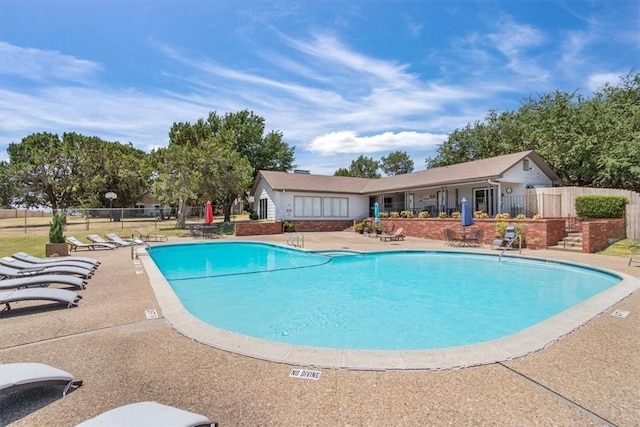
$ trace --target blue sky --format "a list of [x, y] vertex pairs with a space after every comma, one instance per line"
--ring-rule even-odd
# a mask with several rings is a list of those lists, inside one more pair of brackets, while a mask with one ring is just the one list
[[221, 114], [248, 109], [265, 118], [266, 130], [279, 130], [295, 149], [297, 167], [319, 174], [332, 174], [362, 154], [378, 159], [396, 150], [408, 152], [418, 170], [424, 169], [424, 162], [454, 129], [483, 120], [489, 110], [516, 110], [524, 99], [560, 89], [589, 96], [606, 82], [617, 84], [621, 75], [640, 72], [640, 1], [535, 0], [305, 1], [73, 0], [0, 0], [0, 159], [7, 160], [6, 146], [36, 132], [76, 132], [112, 141], [129, 142], [146, 151], [168, 144], [168, 132], [173, 122], [193, 122], [214, 110]]

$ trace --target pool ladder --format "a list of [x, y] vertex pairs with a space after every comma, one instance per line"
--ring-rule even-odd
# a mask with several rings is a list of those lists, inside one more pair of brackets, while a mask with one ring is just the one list
[[301, 233], [296, 232], [292, 234], [291, 235], [287, 241], [287, 245], [299, 248], [304, 248], [304, 235]]
[[509, 241], [507, 245], [503, 248], [499, 256], [499, 262], [501, 262], [502, 255], [508, 250], [512, 248], [515, 241], [518, 240], [519, 246], [519, 254], [521, 255], [522, 244], [522, 240], [521, 236], [516, 236], [513, 240]]

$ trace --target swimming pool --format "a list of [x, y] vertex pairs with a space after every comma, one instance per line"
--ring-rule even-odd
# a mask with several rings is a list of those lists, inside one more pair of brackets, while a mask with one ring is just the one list
[[[403, 352], [402, 366], [412, 365], [410, 353], [445, 353], [453, 347], [461, 346], [472, 359], [475, 350], [485, 353], [480, 358], [511, 358], [515, 350], [499, 346], [513, 337], [530, 341], [532, 337], [522, 335], [551, 316], [560, 317], [575, 305], [584, 306], [592, 295], [609, 292], [622, 280], [621, 276], [588, 267], [542, 260], [506, 257], [499, 264], [496, 256], [473, 253], [434, 251], [401, 251], [355, 255], [314, 253], [260, 243], [217, 242], [197, 245], [170, 245], [152, 248], [150, 254], [187, 310], [194, 316], [217, 327], [216, 332], [233, 331], [249, 343], [239, 352], [256, 356], [252, 349], [270, 343], [260, 353], [287, 353], [287, 361], [297, 348], [279, 349], [277, 342], [313, 348], [313, 352], [325, 354], [320, 359], [337, 359], [337, 363], [322, 361], [313, 364], [351, 366], [344, 356], [358, 353]], [[545, 345], [558, 337], [559, 330], [544, 332]], [[538, 285], [526, 284], [524, 278], [538, 277]], [[334, 349], [340, 350], [343, 356], [327, 355]], [[218, 342], [217, 346], [229, 349], [228, 344]], [[582, 312], [580, 322], [588, 320]]]

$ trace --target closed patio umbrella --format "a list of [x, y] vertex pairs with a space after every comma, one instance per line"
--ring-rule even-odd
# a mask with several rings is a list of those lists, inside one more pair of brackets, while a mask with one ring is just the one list
[[213, 221], [213, 210], [212, 206], [211, 201], [207, 201], [206, 207], [205, 218], [205, 223], [207, 224], [211, 224]]
[[466, 199], [464, 196], [461, 200], [461, 223], [463, 228], [463, 232], [465, 231], [465, 227], [469, 226], [474, 224], [474, 220], [473, 215]]
[[379, 213], [379, 206], [378, 202], [375, 202], [374, 205], [374, 222], [376, 223], [380, 222]]

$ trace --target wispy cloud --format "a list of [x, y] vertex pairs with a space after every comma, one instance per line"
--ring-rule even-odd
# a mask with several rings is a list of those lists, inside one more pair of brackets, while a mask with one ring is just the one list
[[0, 63], [0, 75], [14, 76], [39, 82], [49, 82], [53, 80], [59, 80], [73, 82], [86, 82], [92, 79], [102, 70], [102, 66], [94, 62], [63, 54], [57, 51], [48, 51], [31, 48], [26, 48], [0, 41], [0, 52], [2, 52], [2, 59]]

